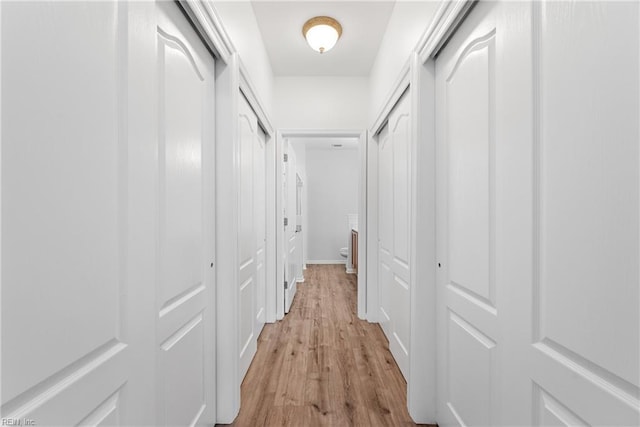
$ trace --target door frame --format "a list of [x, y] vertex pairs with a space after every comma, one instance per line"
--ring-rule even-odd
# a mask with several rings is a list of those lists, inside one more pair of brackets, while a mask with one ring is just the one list
[[[276, 162], [275, 179], [275, 196], [276, 204], [275, 209], [277, 230], [276, 235], [277, 246], [276, 251], [276, 258], [274, 262], [276, 269], [276, 289], [274, 295], [276, 299], [276, 317], [279, 321], [284, 318], [284, 280], [285, 274], [283, 261], [286, 254], [284, 229], [280, 227], [284, 222], [282, 199], [282, 182], [284, 141], [290, 138], [310, 138], [314, 137], [337, 138], [359, 138], [360, 176], [358, 194], [359, 205], [358, 238], [358, 248], [366, 248], [367, 212], [367, 154], [368, 134], [366, 130], [324, 130], [302, 129], [279, 129], [276, 133], [275, 154]], [[360, 319], [366, 319], [367, 271], [367, 250], [359, 250], [358, 259], [359, 273], [357, 277], [357, 314]]]
[[410, 143], [411, 169], [410, 177], [411, 183], [410, 225], [411, 229], [410, 280], [410, 325], [409, 374], [407, 379], [407, 404], [410, 415], [416, 423], [436, 423], [437, 418], [436, 361], [436, 275], [437, 271], [435, 205], [436, 200], [435, 163], [435, 78], [434, 58], [474, 5], [474, 0], [450, 0], [441, 2], [432, 22], [419, 41], [402, 69], [369, 129], [367, 188], [367, 239], [368, 243], [367, 290], [367, 319], [370, 323], [378, 321], [378, 292], [377, 251], [377, 137], [392, 110], [407, 89], [411, 100], [411, 139]]

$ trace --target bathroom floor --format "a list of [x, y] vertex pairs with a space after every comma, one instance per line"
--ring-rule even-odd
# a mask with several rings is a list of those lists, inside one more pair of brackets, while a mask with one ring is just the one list
[[379, 326], [358, 319], [356, 313], [356, 276], [345, 274], [344, 265], [309, 265], [305, 273], [305, 282], [299, 285], [290, 313], [280, 322], [266, 325], [259, 338], [257, 353], [242, 385], [242, 404], [240, 412], [233, 425], [238, 426], [278, 425], [283, 426], [414, 425], [406, 409], [406, 383], [388, 349], [388, 342]]

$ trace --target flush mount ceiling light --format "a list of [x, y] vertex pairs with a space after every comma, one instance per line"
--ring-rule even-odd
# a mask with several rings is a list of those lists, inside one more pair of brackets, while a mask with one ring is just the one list
[[326, 52], [333, 48], [340, 37], [342, 32], [342, 28], [339, 22], [333, 18], [326, 16], [318, 16], [308, 20], [303, 26], [302, 33], [311, 48], [320, 53]]

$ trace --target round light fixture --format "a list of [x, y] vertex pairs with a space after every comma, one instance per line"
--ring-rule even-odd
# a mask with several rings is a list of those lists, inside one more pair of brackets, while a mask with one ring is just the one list
[[339, 22], [333, 18], [326, 16], [318, 16], [308, 20], [303, 26], [302, 33], [311, 48], [320, 53], [326, 52], [332, 49], [342, 34], [342, 28]]

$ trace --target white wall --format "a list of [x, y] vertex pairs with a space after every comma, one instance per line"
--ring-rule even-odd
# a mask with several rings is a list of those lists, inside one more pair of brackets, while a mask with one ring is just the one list
[[367, 77], [317, 76], [308, 77], [294, 76], [275, 77], [275, 86], [274, 95], [275, 119], [278, 127], [285, 129], [328, 129], [334, 130], [357, 129], [363, 129], [367, 128], [368, 95], [369, 87]]
[[248, 72], [250, 80], [254, 86], [258, 96], [271, 120], [273, 120], [273, 96], [274, 78], [269, 58], [261, 36], [253, 9], [249, 1], [214, 1], [213, 5], [241, 60]]
[[383, 39], [369, 77], [369, 95], [368, 120], [367, 125], [371, 125], [382, 106], [402, 68], [408, 60], [411, 53], [416, 46], [420, 38], [429, 26], [440, 2], [432, 1], [403, 1], [399, 0], [395, 5]]
[[359, 158], [357, 149], [313, 149], [307, 148], [306, 159], [308, 214], [308, 262], [319, 261], [328, 261], [345, 262], [339, 253], [340, 248], [348, 245], [349, 234], [347, 220], [347, 214], [358, 213]]

